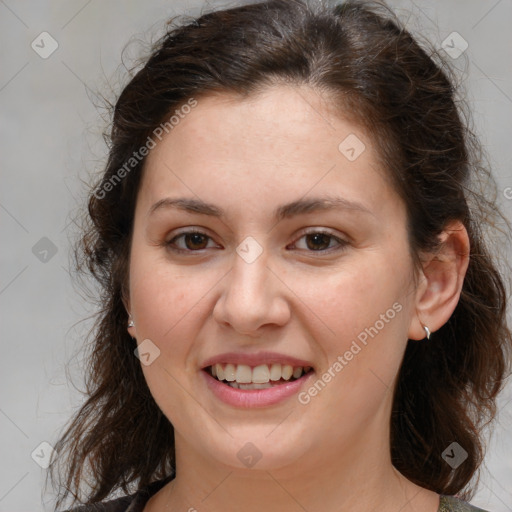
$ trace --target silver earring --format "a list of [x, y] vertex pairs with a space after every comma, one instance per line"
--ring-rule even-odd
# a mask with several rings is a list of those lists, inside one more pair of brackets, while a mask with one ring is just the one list
[[423, 327], [426, 333], [426, 337], [428, 341], [430, 338], [430, 333], [431, 335], [429, 328], [427, 326], [423, 325]]
[[[133, 320], [130, 320], [128, 324], [128, 328], [133, 327], [134, 327], [134, 323]], [[130, 317], [131, 319], [131, 314]]]

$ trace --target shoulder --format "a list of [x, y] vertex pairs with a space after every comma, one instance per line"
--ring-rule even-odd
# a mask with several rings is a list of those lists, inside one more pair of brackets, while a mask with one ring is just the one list
[[438, 512], [489, 512], [470, 504], [454, 496], [440, 495], [440, 506]]
[[79, 506], [63, 512], [143, 512], [144, 507], [148, 500], [152, 496], [174, 477], [174, 474], [161, 480], [155, 481], [147, 486], [140, 489], [136, 492], [132, 494], [104, 502], [98, 503], [81, 505]]
[[82, 505], [64, 512], [125, 512], [133, 510], [133, 504], [135, 500], [137, 495], [133, 493], [133, 495], [126, 496], [108, 501], [109, 502]]

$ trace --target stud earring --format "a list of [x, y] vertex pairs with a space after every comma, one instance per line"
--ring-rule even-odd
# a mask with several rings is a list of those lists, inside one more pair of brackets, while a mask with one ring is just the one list
[[426, 337], [428, 341], [430, 339], [430, 335], [431, 333], [428, 327], [424, 325], [423, 326], [423, 327], [426, 333]]
[[129, 315], [130, 319], [129, 323], [128, 324], [128, 328], [133, 327], [134, 327], [134, 323], [132, 319], [131, 321], [131, 315]]

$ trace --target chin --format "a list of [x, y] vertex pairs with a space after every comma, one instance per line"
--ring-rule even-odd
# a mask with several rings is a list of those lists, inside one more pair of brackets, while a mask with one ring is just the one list
[[[211, 439], [208, 447], [208, 451], [213, 459], [231, 469], [254, 471], [258, 470], [273, 471], [295, 465], [306, 454], [308, 444], [303, 435], [293, 435], [285, 428], [264, 426], [248, 427], [243, 429], [243, 434], [239, 432], [231, 437], [226, 433], [214, 448], [215, 439]], [[235, 430], [231, 427], [230, 431]]]

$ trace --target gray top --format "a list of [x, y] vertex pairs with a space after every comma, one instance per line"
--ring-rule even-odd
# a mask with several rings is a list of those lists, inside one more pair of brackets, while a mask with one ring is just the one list
[[[155, 482], [131, 495], [101, 503], [79, 506], [65, 512], [142, 512], [149, 499], [155, 494], [167, 483], [174, 477], [172, 476]], [[438, 512], [487, 512], [453, 496], [441, 495]]]

